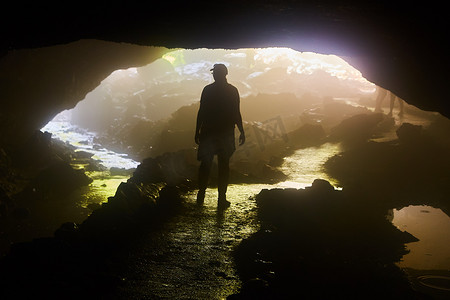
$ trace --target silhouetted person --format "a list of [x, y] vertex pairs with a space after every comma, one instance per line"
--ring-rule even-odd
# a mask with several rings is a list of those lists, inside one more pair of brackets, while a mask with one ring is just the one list
[[382, 103], [387, 94], [387, 90], [383, 88], [379, 87], [378, 88], [378, 94], [376, 100], [375, 108], [375, 112], [383, 112], [381, 107], [382, 105]]
[[[382, 103], [384, 100], [387, 94], [387, 90], [380, 87], [378, 89], [378, 94], [376, 99], [375, 112], [383, 112], [381, 106], [382, 108]], [[400, 108], [399, 117], [403, 116], [403, 100], [399, 98], [394, 94], [390, 91], [390, 111], [388, 115], [388, 116], [392, 116], [394, 107], [395, 97], [398, 100]]]
[[388, 115], [388, 116], [392, 116], [393, 114], [394, 103], [396, 98], [397, 98], [399, 105], [400, 109], [400, 113], [399, 111], [398, 116], [402, 117], [404, 113], [403, 110], [404, 107], [403, 100], [399, 98], [394, 94], [391, 91], [390, 96], [390, 111]]
[[200, 106], [197, 117], [197, 121], [195, 135], [195, 142], [199, 145], [197, 158], [201, 163], [199, 169], [199, 191], [197, 195], [197, 203], [202, 204], [204, 199], [214, 155], [217, 155], [218, 163], [218, 207], [226, 207], [230, 205], [226, 198], [226, 194], [229, 177], [229, 160], [235, 150], [235, 124], [240, 131], [239, 146], [245, 142], [245, 137], [240, 110], [240, 97], [237, 88], [227, 82], [226, 78], [228, 71], [225, 65], [221, 64], [215, 64], [212, 70], [211, 69], [215, 82], [205, 87], [202, 92], [200, 102]]

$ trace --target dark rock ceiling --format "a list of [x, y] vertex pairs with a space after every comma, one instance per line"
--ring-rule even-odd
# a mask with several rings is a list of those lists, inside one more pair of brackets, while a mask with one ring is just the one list
[[370, 1], [350, 3], [343, 1], [294, 1], [290, 0], [242, 1], [182, 1], [174, 0], [155, 3], [150, 1], [106, 1], [86, 2], [82, 1], [38, 2], [25, 3], [16, 1], [3, 10], [1, 25], [0, 56], [4, 56], [9, 50], [57, 45], [84, 39], [95, 39], [151, 46], [161, 46], [171, 48], [227, 48], [285, 46], [298, 50], [340, 55], [361, 71], [366, 78], [392, 91], [408, 102], [426, 110], [438, 111], [449, 117], [450, 107], [447, 101], [448, 68], [449, 64], [448, 51], [450, 47], [447, 41], [448, 19], [444, 2]]

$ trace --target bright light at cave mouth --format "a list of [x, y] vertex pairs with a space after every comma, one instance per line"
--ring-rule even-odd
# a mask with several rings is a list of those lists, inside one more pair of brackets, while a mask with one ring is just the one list
[[[106, 167], [131, 168], [136, 167], [138, 163], [128, 158], [123, 154], [117, 154], [94, 143], [97, 133], [103, 134], [109, 131], [121, 122], [132, 122], [136, 121], [155, 122], [169, 118], [179, 108], [198, 102], [202, 88], [213, 81], [210, 70], [214, 63], [224, 63], [229, 69], [228, 81], [237, 87], [242, 99], [263, 94], [293, 94], [300, 102], [306, 94], [316, 99], [343, 99], [349, 103], [357, 104], [356, 98], [372, 98], [376, 91], [376, 86], [364, 78], [361, 73], [337, 55], [326, 55], [309, 52], [299, 52], [289, 48], [265, 48], [255, 49], [249, 48], [236, 50], [214, 49], [196, 49], [192, 50], [180, 49], [169, 52], [153, 62], [145, 66], [114, 71], [70, 111], [60, 113], [41, 130], [51, 132], [54, 137], [72, 144], [80, 150], [95, 153], [94, 158], [100, 159]], [[130, 135], [119, 136], [119, 131], [115, 141], [125, 146], [119, 150], [128, 153], [127, 146], [134, 144], [127, 140]]]
[[[263, 63], [270, 69], [279, 68], [284, 68], [287, 74], [297, 73], [298, 74], [310, 75], [319, 70], [323, 71], [339, 79], [358, 82], [361, 84], [361, 92], [372, 93], [376, 92], [376, 86], [372, 83], [362, 76], [361, 72], [354, 68], [343, 59], [335, 55], [327, 55], [310, 52], [300, 52], [290, 48], [280, 47], [274, 47], [270, 48], [251, 49], [229, 50], [216, 50], [198, 49], [201, 50], [223, 52], [223, 61], [217, 61], [225, 64], [228, 68], [233, 68], [233, 60], [245, 58], [249, 60], [254, 60], [255, 64], [258, 62]], [[162, 58], [169, 62], [176, 68], [182, 68], [186, 63], [184, 58], [189, 51], [197, 51], [181, 49], [164, 54]], [[211, 57], [206, 56], [203, 61], [208, 61]], [[253, 57], [249, 57], [249, 52], [253, 52]], [[199, 69], [196, 71], [203, 71]]]

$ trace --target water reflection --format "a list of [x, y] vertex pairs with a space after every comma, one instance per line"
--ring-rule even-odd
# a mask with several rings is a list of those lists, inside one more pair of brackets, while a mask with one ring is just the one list
[[[80, 151], [84, 151], [93, 154], [92, 158], [98, 161], [100, 165], [107, 169], [103, 171], [85, 171], [86, 175], [93, 179], [93, 182], [88, 186], [74, 192], [70, 197], [74, 198], [77, 205], [83, 208], [88, 208], [89, 206], [96, 205], [106, 202], [109, 197], [114, 195], [120, 183], [126, 182], [132, 173], [120, 175], [111, 175], [109, 169], [114, 168], [129, 170], [136, 168], [139, 163], [127, 157], [127, 155], [113, 152], [95, 143], [95, 133], [89, 131], [72, 124], [68, 121], [69, 112], [62, 112], [40, 130], [46, 131], [51, 133], [53, 138], [60, 140], [74, 147]], [[75, 168], [86, 168], [88, 165], [80, 164], [71, 164]]]
[[[326, 143], [318, 147], [312, 147], [296, 150], [291, 156], [284, 158], [284, 162], [280, 168], [288, 177], [286, 181], [275, 184], [238, 184], [230, 185], [228, 191], [228, 198], [232, 203], [230, 209], [221, 214], [217, 214], [217, 224], [220, 228], [229, 221], [238, 219], [242, 221], [236, 236], [247, 237], [258, 230], [257, 224], [245, 224], [244, 220], [248, 221], [252, 219], [247, 213], [252, 212], [256, 209], [256, 203], [250, 199], [263, 189], [280, 188], [304, 188], [310, 186], [315, 179], [320, 178], [327, 180], [336, 188], [340, 185], [323, 170], [323, 165], [328, 159], [342, 151], [340, 143]], [[402, 231], [407, 231], [419, 239], [419, 242], [408, 244], [409, 254], [404, 257], [398, 266], [424, 270], [450, 270], [450, 218], [439, 209], [427, 206], [410, 206], [399, 210], [393, 210], [392, 222]], [[84, 151], [92, 151], [102, 162], [106, 167], [132, 168], [136, 167], [138, 163], [122, 155], [100, 148], [95, 149], [93, 141], [94, 133], [81, 131], [64, 121], [52, 121], [42, 129], [50, 132], [56, 137]], [[86, 174], [95, 180], [92, 184], [80, 191], [82, 196], [78, 195], [79, 206], [86, 208], [90, 205], [105, 202], [107, 198], [114, 195], [119, 184], [127, 180], [130, 176], [124, 175], [111, 176], [109, 172], [90, 171]], [[203, 210], [209, 215], [217, 213], [217, 189], [208, 189]], [[191, 194], [191, 200], [195, 203], [195, 196]], [[230, 214], [235, 216], [230, 218]]]
[[[311, 186], [313, 181], [318, 178], [327, 180], [336, 187], [338, 184], [336, 180], [328, 175], [323, 168], [323, 164], [330, 158], [341, 151], [341, 146], [337, 143], [326, 143], [318, 147], [310, 147], [296, 150], [291, 156], [284, 158], [284, 162], [280, 168], [289, 178], [285, 181], [274, 184], [231, 184], [228, 189], [227, 193], [227, 197], [234, 205], [238, 204], [234, 201], [241, 201], [241, 199], [248, 199], [259, 193], [262, 189], [285, 188], [294, 188], [299, 189]], [[206, 198], [210, 198], [210, 204], [215, 208], [217, 204], [211, 199], [217, 199], [217, 191], [213, 189], [208, 189]], [[254, 206], [254, 201], [246, 201], [253, 204]], [[240, 206], [243, 203], [239, 202]]]
[[450, 270], [450, 217], [443, 212], [442, 210], [428, 206], [409, 206], [398, 210], [394, 210], [394, 215], [393, 224], [403, 231], [407, 231], [419, 239], [419, 242], [406, 244], [411, 253], [404, 256], [398, 266], [424, 270]]
[[63, 112], [52, 120], [40, 130], [44, 132], [46, 131], [51, 133], [53, 138], [55, 138], [67, 143], [81, 150], [94, 154], [93, 158], [99, 160], [101, 164], [107, 168], [112, 168], [112, 167], [128, 169], [136, 168], [139, 163], [127, 157], [127, 154], [119, 154], [104, 148], [94, 142], [95, 133], [82, 129], [66, 120]]
[[277, 184], [277, 187], [290, 188], [304, 188], [311, 185], [314, 180], [318, 178], [328, 180], [333, 186], [338, 187], [338, 182], [323, 171], [323, 166], [326, 161], [333, 156], [341, 152], [341, 145], [338, 143], [326, 143], [318, 147], [311, 147], [297, 150], [293, 155], [285, 158], [281, 169], [285, 174], [289, 176], [287, 181]]
[[94, 208], [96, 207], [91, 205], [107, 202], [107, 199], [115, 194], [118, 187], [122, 182], [126, 182], [130, 176], [120, 175], [110, 176], [108, 172], [86, 172], [87, 176], [93, 179], [93, 182], [88, 186], [82, 189], [78, 199], [78, 205], [84, 208]]

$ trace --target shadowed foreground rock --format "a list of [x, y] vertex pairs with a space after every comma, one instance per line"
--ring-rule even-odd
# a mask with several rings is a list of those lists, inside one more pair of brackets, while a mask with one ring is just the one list
[[383, 115], [380, 113], [373, 113], [369, 114], [361, 114], [355, 115], [349, 118], [345, 119], [331, 130], [330, 139], [332, 141], [341, 141], [346, 144], [357, 145], [366, 141], [372, 136], [376, 128], [377, 124], [383, 120]]
[[[430, 205], [438, 207], [448, 213], [449, 209], [448, 190], [450, 179], [450, 160], [448, 154], [450, 150], [447, 140], [449, 129], [448, 125], [437, 130], [433, 123], [427, 128], [422, 128], [422, 126], [404, 123], [397, 130], [398, 139], [390, 142], [368, 142], [337, 155], [328, 160], [325, 165], [328, 174], [335, 178], [349, 191], [363, 195], [369, 194], [369, 201], [376, 202], [387, 209], [412, 205]], [[445, 121], [440, 118], [434, 122], [440, 122]]]
[[311, 188], [303, 189], [281, 189], [263, 190], [257, 195], [258, 215], [262, 223], [260, 231], [241, 243], [235, 253], [239, 273], [244, 283], [241, 293], [230, 298], [235, 299], [287, 299], [293, 296], [308, 299], [378, 299], [395, 297], [412, 299], [421, 298], [410, 287], [405, 275], [393, 264], [407, 253], [404, 243], [416, 241], [409, 233], [399, 231], [376, 209], [363, 201], [364, 199], [353, 198], [344, 191], [335, 190], [326, 180], [315, 180]]
[[130, 245], [132, 240], [145, 232], [156, 229], [172, 215], [177, 212], [181, 202], [177, 187], [169, 187], [155, 178], [144, 182], [141, 177], [136, 176], [119, 186], [114, 196], [109, 198], [106, 204], [94, 211], [82, 224], [66, 223], [56, 230], [54, 237], [36, 239], [31, 242], [19, 243], [12, 245], [10, 253], [0, 261], [0, 299], [24, 299], [32, 297], [51, 299], [72, 299], [105, 297], [114, 293], [114, 288], [122, 282], [118, 275], [125, 266], [121, 265], [123, 258], [119, 259]]

